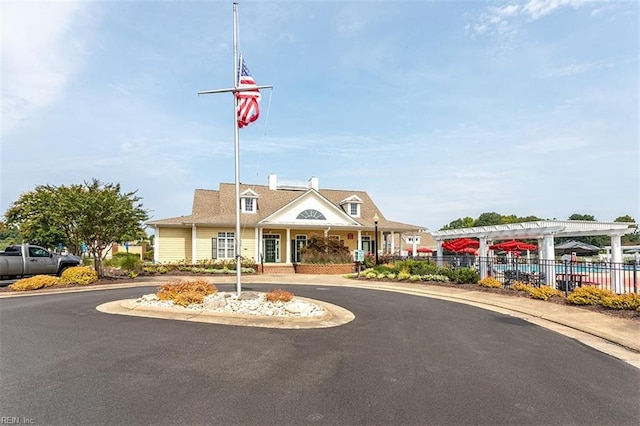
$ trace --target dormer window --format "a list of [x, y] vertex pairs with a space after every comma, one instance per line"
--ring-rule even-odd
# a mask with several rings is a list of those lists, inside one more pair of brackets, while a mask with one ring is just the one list
[[361, 211], [360, 207], [362, 203], [362, 199], [356, 195], [353, 195], [341, 201], [340, 204], [346, 212], [352, 217], [361, 217]]
[[255, 199], [253, 198], [244, 198], [243, 201], [244, 201], [242, 211], [246, 213], [254, 213], [255, 211]]
[[240, 199], [241, 211], [244, 213], [256, 213], [257, 209], [257, 202], [258, 194], [253, 191], [249, 189], [245, 191], [240, 195]]

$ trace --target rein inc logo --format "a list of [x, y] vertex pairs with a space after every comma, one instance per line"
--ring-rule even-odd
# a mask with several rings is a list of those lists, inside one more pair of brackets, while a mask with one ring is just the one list
[[27, 425], [31, 425], [35, 424], [35, 420], [33, 418], [27, 417], [0, 416], [0, 425], [4, 424], [9, 425], [18, 425], [22, 424]]

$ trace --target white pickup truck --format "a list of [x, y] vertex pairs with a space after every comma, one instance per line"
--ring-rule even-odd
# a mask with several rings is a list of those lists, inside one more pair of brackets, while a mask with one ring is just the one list
[[0, 279], [38, 275], [42, 274], [51, 275], [60, 275], [67, 267], [82, 265], [82, 259], [76, 256], [55, 254], [41, 247], [27, 244], [17, 245], [7, 247], [4, 252], [0, 252]]

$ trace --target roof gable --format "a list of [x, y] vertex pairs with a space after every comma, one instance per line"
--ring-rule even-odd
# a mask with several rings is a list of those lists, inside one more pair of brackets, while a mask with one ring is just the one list
[[[274, 212], [259, 222], [263, 225], [316, 226], [338, 227], [349, 226], [347, 227], [361, 226], [358, 222], [329, 200], [316, 190], [311, 189]], [[308, 211], [317, 211], [319, 215], [310, 215], [305, 213]]]

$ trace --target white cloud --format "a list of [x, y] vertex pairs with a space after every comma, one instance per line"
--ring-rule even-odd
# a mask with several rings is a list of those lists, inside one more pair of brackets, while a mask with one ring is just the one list
[[561, 67], [555, 68], [550, 70], [545, 73], [545, 77], [549, 78], [552, 77], [562, 77], [575, 75], [584, 73], [605, 68], [609, 68], [613, 67], [613, 64], [607, 63], [574, 63]]
[[19, 2], [2, 2], [2, 71], [3, 79], [2, 98], [3, 132], [8, 131], [34, 110], [51, 104], [61, 97], [70, 80], [83, 66], [86, 56], [85, 46], [89, 35], [86, 30], [91, 21], [86, 15], [87, 3], [79, 1], [51, 2]]
[[576, 9], [588, 2], [585, 0], [530, 0], [526, 2], [516, 2], [499, 6], [490, 6], [476, 19], [474, 23], [466, 26], [467, 32], [471, 33], [480, 34], [489, 33], [495, 36], [500, 36], [511, 35], [516, 33], [523, 20], [534, 21], [553, 13], [562, 8], [569, 7]]

